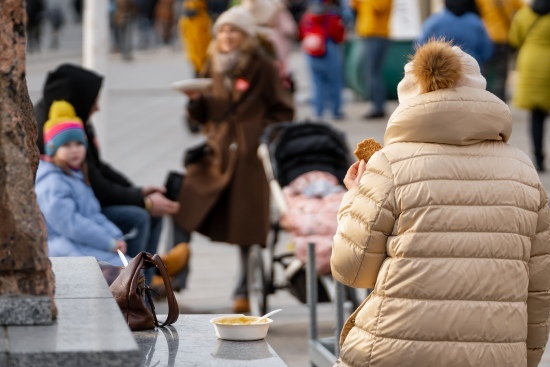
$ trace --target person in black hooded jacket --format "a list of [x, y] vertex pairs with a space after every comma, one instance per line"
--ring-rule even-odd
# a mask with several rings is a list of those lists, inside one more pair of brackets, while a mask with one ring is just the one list
[[163, 194], [164, 188], [152, 186], [142, 187], [137, 187], [122, 174], [101, 160], [93, 127], [89, 119], [92, 114], [98, 110], [97, 101], [103, 79], [100, 75], [72, 64], [63, 64], [48, 74], [43, 90], [43, 97], [35, 106], [35, 114], [38, 125], [38, 136], [37, 143], [40, 153], [44, 155], [43, 126], [48, 119], [48, 111], [53, 102], [59, 100], [65, 100], [74, 106], [77, 116], [84, 122], [87, 138], [89, 142], [86, 154], [86, 161], [89, 179], [94, 193], [101, 205], [103, 213], [125, 233], [129, 232], [133, 229], [138, 229], [138, 234], [135, 238], [127, 240], [128, 246], [128, 254], [133, 257], [140, 251], [145, 250], [155, 254], [160, 234], [163, 215], [176, 213], [179, 209], [179, 204], [167, 199]]

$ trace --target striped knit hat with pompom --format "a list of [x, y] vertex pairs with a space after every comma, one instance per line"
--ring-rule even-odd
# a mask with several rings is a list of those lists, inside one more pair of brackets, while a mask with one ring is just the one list
[[54, 101], [51, 106], [49, 112], [49, 119], [45, 124], [43, 130], [45, 153], [53, 158], [58, 148], [71, 141], [76, 141], [81, 143], [87, 147], [87, 140], [82, 121], [76, 115], [74, 107], [69, 103], [65, 101]]

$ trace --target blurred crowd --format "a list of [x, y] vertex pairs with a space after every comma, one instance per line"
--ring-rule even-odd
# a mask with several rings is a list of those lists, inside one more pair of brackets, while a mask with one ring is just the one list
[[[194, 149], [186, 160], [186, 174], [178, 197], [167, 198], [163, 187], [139, 187], [101, 160], [90, 118], [97, 109], [97, 99], [103, 80], [102, 76], [73, 65], [62, 65], [48, 75], [41, 100], [35, 107], [43, 142], [38, 143], [45, 158], [38, 176], [37, 195], [48, 226], [51, 256], [73, 256], [91, 254], [104, 261], [117, 262], [116, 249], [133, 256], [143, 249], [155, 253], [162, 225], [160, 216], [173, 215], [175, 238], [165, 259], [174, 278], [183, 273], [189, 254], [188, 243], [193, 232], [200, 232], [213, 240], [238, 245], [240, 249], [241, 273], [235, 292], [234, 312], [248, 312], [247, 261], [251, 245], [265, 245], [269, 226], [269, 189], [257, 152], [260, 137], [266, 126], [277, 122], [292, 121], [294, 114], [293, 94], [296, 89], [289, 57], [294, 47], [299, 46], [306, 58], [312, 79], [311, 98], [314, 118], [323, 119], [328, 108], [334, 120], [345, 120], [342, 91], [346, 83], [344, 73], [348, 55], [343, 49], [353, 43], [360, 45], [358, 78], [363, 85], [371, 105], [364, 117], [370, 119], [386, 118], [387, 84], [383, 70], [391, 60], [387, 57], [392, 46], [390, 23], [397, 0], [355, 1], [324, 0], [316, 2], [273, 0], [143, 0], [111, 0], [109, 9], [113, 52], [118, 52], [124, 60], [131, 60], [134, 47], [145, 48], [172, 45], [178, 37], [195, 76], [211, 80], [210, 90], [188, 90], [187, 122], [192, 132], [203, 132], [208, 143]], [[520, 0], [445, 0], [443, 8], [427, 18], [416, 36], [410, 40], [410, 49], [441, 37], [460, 47], [470, 57], [476, 76], [481, 70], [488, 83], [488, 90], [505, 102], [513, 95], [513, 105], [530, 111], [535, 164], [538, 171], [544, 171], [544, 124], [550, 105], [550, 0], [535, 0], [528, 6]], [[47, 20], [53, 29], [51, 47], [59, 47], [59, 32], [65, 22], [62, 8], [46, 5], [45, 0], [27, 0], [29, 52], [39, 51], [42, 24]], [[78, 209], [98, 230], [92, 234], [77, 228], [93, 228], [67, 214]], [[517, 72], [512, 95], [508, 75], [513, 62]], [[78, 204], [55, 201], [79, 190], [82, 194], [70, 198]], [[74, 1], [75, 14], [80, 14], [83, 4]], [[148, 274], [147, 283], [155, 284], [154, 274]], [[394, 71], [402, 76], [404, 64]]]

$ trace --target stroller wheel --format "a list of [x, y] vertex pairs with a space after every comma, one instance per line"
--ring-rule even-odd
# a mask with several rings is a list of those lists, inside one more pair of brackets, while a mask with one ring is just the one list
[[262, 250], [260, 246], [254, 245], [250, 251], [248, 261], [248, 277], [247, 284], [250, 306], [252, 316], [253, 315], [262, 315], [267, 313], [267, 301], [266, 278], [263, 261]]

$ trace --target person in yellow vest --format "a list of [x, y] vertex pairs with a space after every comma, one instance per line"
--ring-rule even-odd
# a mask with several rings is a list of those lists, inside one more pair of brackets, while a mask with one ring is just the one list
[[[506, 101], [506, 82], [508, 74], [509, 55], [508, 36], [513, 16], [525, 3], [521, 0], [476, 0], [477, 7], [489, 35], [494, 44], [494, 52], [492, 58], [483, 65], [483, 75], [488, 78], [488, 90], [499, 97], [501, 100]], [[487, 76], [492, 73], [492, 78]]]
[[199, 74], [203, 67], [207, 56], [207, 50], [211, 40], [211, 19], [207, 12], [207, 5], [205, 0], [185, 0], [183, 3], [183, 15], [179, 18], [178, 26], [183, 47], [186, 56], [194, 67], [195, 75]]
[[364, 68], [367, 86], [369, 86], [369, 95], [373, 105], [373, 109], [363, 117], [367, 119], [385, 117], [386, 90], [382, 72], [385, 57], [390, 44], [389, 37], [389, 24], [392, 5], [392, 0], [351, 0], [350, 7], [357, 13], [356, 28], [356, 35], [362, 38], [364, 54]]

